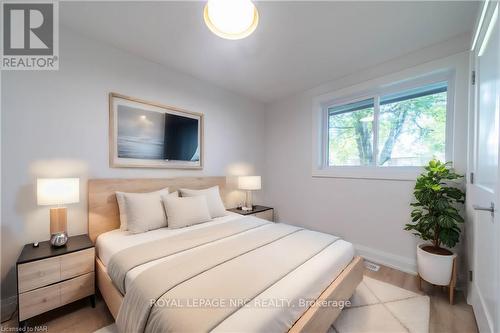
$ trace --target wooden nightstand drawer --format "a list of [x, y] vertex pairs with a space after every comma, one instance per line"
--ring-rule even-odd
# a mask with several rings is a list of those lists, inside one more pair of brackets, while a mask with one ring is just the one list
[[20, 294], [19, 297], [19, 319], [22, 320], [29, 318], [85, 297], [94, 294], [94, 273], [92, 272], [81, 276], [55, 284]]
[[64, 255], [60, 257], [61, 273], [61, 280], [63, 280], [94, 271], [94, 267], [95, 249], [93, 248], [84, 250]]
[[252, 215], [256, 216], [256, 217], [270, 221], [273, 221], [273, 209], [270, 209], [265, 211], [253, 214]]
[[60, 288], [59, 284], [49, 286], [45, 287], [24, 293], [19, 294], [19, 319], [23, 320], [53, 309], [60, 306]]
[[48, 285], [60, 281], [60, 273], [61, 269], [59, 256], [54, 258], [50, 258], [18, 265], [18, 283], [19, 292], [24, 292]]
[[61, 306], [72, 302], [87, 296], [94, 294], [94, 273], [92, 272], [60, 283], [60, 290]]

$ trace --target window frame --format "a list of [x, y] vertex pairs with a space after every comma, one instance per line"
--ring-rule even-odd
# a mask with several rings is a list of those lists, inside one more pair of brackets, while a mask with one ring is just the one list
[[[383, 166], [377, 165], [379, 148], [378, 146], [380, 102], [382, 96], [427, 85], [443, 82], [447, 83], [447, 95], [445, 137], [445, 158], [447, 162], [453, 160], [453, 128], [455, 89], [455, 72], [448, 69], [396, 81], [389, 81], [365, 89], [353, 87], [322, 97], [316, 98], [314, 102], [316, 107], [320, 111], [319, 124], [319, 141], [319, 145], [313, 167], [313, 177], [320, 177], [358, 178], [375, 179], [414, 180], [422, 170], [422, 167], [414, 166]], [[348, 166], [332, 166], [328, 164], [329, 159], [328, 130], [329, 108], [360, 101], [368, 99], [374, 99], [373, 146], [374, 159], [370, 165]]]

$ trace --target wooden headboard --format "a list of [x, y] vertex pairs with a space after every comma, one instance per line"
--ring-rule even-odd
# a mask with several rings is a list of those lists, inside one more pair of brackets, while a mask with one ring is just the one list
[[188, 177], [184, 178], [169, 178], [147, 179], [92, 179], [88, 181], [88, 230], [90, 238], [94, 243], [98, 235], [102, 233], [120, 228], [119, 211], [115, 193], [116, 191], [129, 192], [149, 192], [169, 187], [170, 193], [180, 188], [201, 189], [218, 185], [226, 208], [233, 207], [235, 203], [231, 203], [229, 199], [229, 192], [231, 192], [226, 185], [226, 177]]

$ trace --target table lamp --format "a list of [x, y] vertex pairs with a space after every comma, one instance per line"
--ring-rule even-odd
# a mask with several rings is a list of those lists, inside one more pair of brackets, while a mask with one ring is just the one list
[[246, 190], [246, 195], [245, 206], [241, 208], [246, 211], [253, 210], [252, 195], [252, 191], [261, 189], [261, 177], [259, 176], [242, 176], [238, 178], [238, 188], [244, 190]]
[[56, 247], [65, 245], [68, 239], [67, 230], [67, 208], [61, 205], [75, 203], [79, 202], [79, 178], [39, 178], [37, 181], [37, 201], [38, 205], [55, 205], [59, 206], [50, 208], [50, 242], [52, 246]]

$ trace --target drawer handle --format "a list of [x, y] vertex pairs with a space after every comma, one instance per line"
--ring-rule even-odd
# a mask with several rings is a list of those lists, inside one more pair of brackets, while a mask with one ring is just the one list
[[43, 298], [42, 301], [42, 302], [46, 303], [44, 302], [47, 302], [47, 298]]
[[45, 272], [43, 271], [39, 271], [38, 274], [40, 277], [41, 277], [45, 275]]

